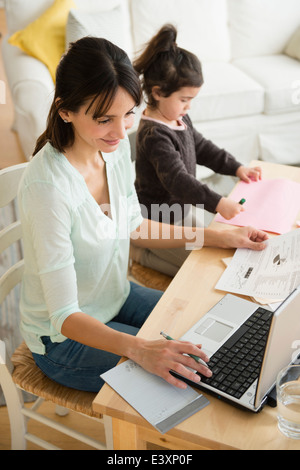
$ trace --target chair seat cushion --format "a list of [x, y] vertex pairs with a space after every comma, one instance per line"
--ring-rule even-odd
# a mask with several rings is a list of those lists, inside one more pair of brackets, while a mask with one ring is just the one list
[[31, 352], [24, 341], [15, 351], [11, 359], [14, 366], [14, 370], [12, 376], [14, 381], [21, 389], [50, 401], [56, 404], [77, 412], [96, 418], [102, 418], [102, 415], [93, 411], [92, 404], [97, 393], [81, 391], [66, 387], [55, 382], [50, 379], [39, 369], [35, 363]]
[[145, 267], [134, 261], [132, 261], [130, 272], [133, 277], [139, 282], [145, 286], [149, 288], [165, 291], [171, 282], [172, 278], [151, 268]]

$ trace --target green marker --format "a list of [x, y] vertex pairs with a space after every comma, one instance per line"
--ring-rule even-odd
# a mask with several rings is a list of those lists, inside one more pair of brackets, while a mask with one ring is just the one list
[[[188, 354], [188, 356], [194, 359], [197, 363], [201, 363], [207, 367], [207, 365], [200, 357], [190, 354]], [[174, 339], [162, 331], [160, 333], [165, 339], [169, 340], [173, 340]]]
[[246, 199], [242, 198], [239, 202], [239, 204], [243, 205], [246, 201]]

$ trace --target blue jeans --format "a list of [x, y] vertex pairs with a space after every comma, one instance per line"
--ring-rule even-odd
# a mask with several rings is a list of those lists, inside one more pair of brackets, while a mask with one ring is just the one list
[[[60, 384], [76, 389], [86, 391], [98, 392], [104, 383], [100, 375], [115, 366], [121, 358], [114, 354], [87, 346], [72, 340], [68, 339], [60, 343], [52, 343], [49, 337], [44, 336], [42, 339], [46, 349], [46, 355], [33, 354], [34, 359], [39, 368], [50, 378]], [[159, 300], [164, 292], [140, 286], [134, 283], [130, 283], [130, 292], [128, 297], [117, 316], [106, 325], [118, 331], [127, 333], [135, 336]]]

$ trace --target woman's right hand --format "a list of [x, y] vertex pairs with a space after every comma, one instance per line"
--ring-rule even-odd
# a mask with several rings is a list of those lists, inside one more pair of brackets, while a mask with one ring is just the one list
[[165, 379], [169, 383], [179, 388], [183, 389], [187, 387], [186, 383], [175, 377], [169, 372], [171, 370], [179, 374], [196, 383], [200, 381], [200, 376], [192, 371], [195, 370], [205, 376], [210, 377], [212, 373], [209, 368], [202, 364], [197, 362], [186, 354], [192, 354], [197, 356], [205, 362], [209, 361], [208, 357], [201, 349], [201, 345], [194, 345], [188, 342], [173, 340], [166, 340], [166, 339], [150, 341], [135, 338], [139, 340], [139, 345], [132, 359], [140, 365], [146, 370]]

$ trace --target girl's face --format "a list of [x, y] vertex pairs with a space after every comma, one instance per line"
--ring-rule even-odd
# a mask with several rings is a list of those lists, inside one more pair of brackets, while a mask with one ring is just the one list
[[125, 138], [126, 132], [134, 123], [134, 115], [135, 101], [124, 88], [119, 88], [111, 106], [108, 110], [105, 115], [94, 119], [93, 116], [94, 106], [86, 113], [90, 102], [82, 106], [77, 113], [66, 111], [60, 113], [61, 117], [66, 120], [73, 126], [75, 138], [74, 145], [80, 144], [87, 150], [108, 153], [115, 151], [120, 143], [120, 140]]
[[157, 102], [157, 107], [160, 112], [164, 117], [164, 118], [170, 122], [176, 121], [181, 118], [187, 113], [191, 106], [191, 101], [199, 94], [200, 87], [182, 87], [177, 91], [173, 93], [167, 97], [162, 96], [159, 92], [154, 90], [153, 93], [154, 97]]

